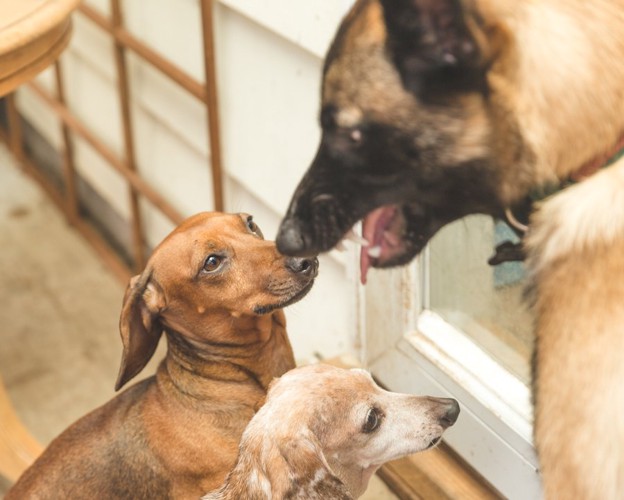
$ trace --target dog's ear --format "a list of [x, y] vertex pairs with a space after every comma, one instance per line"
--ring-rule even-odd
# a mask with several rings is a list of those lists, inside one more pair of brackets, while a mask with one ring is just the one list
[[474, 33], [469, 28], [468, 14], [464, 10], [461, 0], [381, 0], [387, 30], [388, 46], [407, 88], [413, 87], [419, 79], [438, 71], [458, 69], [464, 70], [478, 67], [482, 58]]
[[122, 386], [139, 373], [151, 358], [158, 344], [162, 331], [158, 316], [165, 304], [164, 295], [159, 285], [152, 278], [151, 270], [146, 270], [140, 275], [132, 278], [126, 290], [124, 298], [120, 320], [120, 330], [123, 346], [122, 360], [117, 380], [115, 386], [115, 390], [119, 390]]
[[345, 484], [335, 475], [328, 464], [318, 440], [308, 429], [305, 433], [299, 433], [297, 437], [279, 440], [279, 450], [289, 469], [290, 486], [288, 490], [289, 496], [296, 498], [306, 498], [310, 500], [317, 500], [330, 498], [340, 500], [349, 500], [353, 498]]

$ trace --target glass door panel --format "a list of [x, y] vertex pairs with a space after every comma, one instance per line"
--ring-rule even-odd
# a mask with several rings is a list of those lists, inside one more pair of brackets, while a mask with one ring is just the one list
[[530, 362], [533, 342], [532, 329], [532, 318], [524, 298], [526, 283], [523, 263], [505, 263], [494, 267], [487, 265], [487, 260], [493, 253], [496, 244], [515, 237], [503, 222], [495, 222], [488, 216], [471, 216], [445, 227], [431, 242], [428, 257], [428, 291], [425, 308], [432, 310], [458, 329], [464, 332], [508, 370], [528, 385], [530, 381]]

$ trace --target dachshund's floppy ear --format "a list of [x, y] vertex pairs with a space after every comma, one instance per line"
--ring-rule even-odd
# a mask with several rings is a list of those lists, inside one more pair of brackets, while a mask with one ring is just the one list
[[164, 295], [161, 288], [152, 278], [152, 271], [147, 269], [140, 275], [132, 278], [126, 290], [120, 320], [120, 330], [123, 346], [122, 360], [117, 380], [115, 386], [115, 390], [119, 390], [122, 386], [139, 373], [151, 358], [158, 344], [162, 331], [158, 316], [165, 304]]
[[288, 493], [294, 498], [305, 498], [311, 500], [317, 500], [330, 498], [340, 500], [349, 500], [353, 498], [345, 485], [332, 471], [325, 457], [320, 444], [310, 430], [288, 440], [279, 440], [279, 450], [289, 469], [290, 486]]

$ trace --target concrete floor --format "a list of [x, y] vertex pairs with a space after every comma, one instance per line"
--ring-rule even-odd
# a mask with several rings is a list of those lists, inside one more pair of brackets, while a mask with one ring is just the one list
[[[17, 412], [27, 427], [41, 443], [47, 443], [76, 419], [111, 398], [121, 352], [118, 330], [118, 320], [124, 287], [105, 267], [79, 234], [72, 230], [52, 203], [34, 183], [20, 172], [4, 146], [0, 145], [0, 321], [0, 371]], [[376, 476], [363, 499], [380, 500], [396, 498]], [[162, 348], [145, 370], [142, 375], [152, 374], [162, 353]], [[8, 485], [0, 479], [0, 497]]]

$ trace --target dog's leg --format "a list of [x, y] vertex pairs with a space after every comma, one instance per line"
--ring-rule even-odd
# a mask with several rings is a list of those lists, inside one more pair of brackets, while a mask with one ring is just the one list
[[535, 275], [536, 336], [535, 379], [535, 438], [543, 476], [546, 499], [564, 499], [604, 500], [621, 498], [624, 491], [624, 271], [624, 217], [616, 212], [624, 210], [624, 165], [586, 181], [545, 205], [536, 218], [535, 231], [529, 242], [529, 260]]
[[610, 249], [572, 257], [553, 266], [537, 287], [537, 328], [535, 436], [544, 479], [546, 499], [620, 499], [624, 488], [624, 386], [624, 283], [624, 245], [615, 256]]

